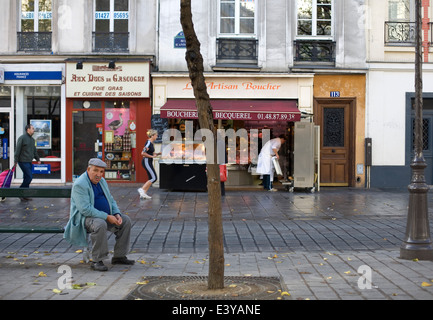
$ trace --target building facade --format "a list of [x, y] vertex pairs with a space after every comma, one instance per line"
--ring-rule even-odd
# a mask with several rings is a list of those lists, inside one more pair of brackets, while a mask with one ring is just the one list
[[[286, 170], [284, 176], [294, 179], [296, 188], [297, 178], [304, 179], [303, 175], [296, 171], [297, 155], [308, 149], [315, 150], [306, 157], [314, 158], [316, 186], [320, 180], [320, 185], [365, 187], [364, 153], [365, 121], [366, 42], [365, 27], [366, 13], [364, 1], [312, 0], [287, 1], [283, 0], [268, 1], [228, 0], [212, 1], [192, 1], [193, 21], [201, 45], [208, 91], [211, 99], [220, 109], [223, 102], [237, 110], [245, 112], [240, 105], [245, 99], [259, 112], [263, 111], [263, 103], [269, 103], [269, 107], [276, 112], [278, 103], [295, 103], [302, 116], [298, 121], [289, 121], [285, 118], [272, 121], [241, 121], [231, 118], [215, 121], [215, 127], [226, 129], [246, 128], [260, 131], [267, 128], [274, 128], [271, 138], [283, 132], [290, 137], [285, 149], [287, 158], [280, 165]], [[181, 26], [178, 18], [179, 4], [177, 0], [159, 1], [158, 50], [158, 71], [152, 73], [153, 113], [167, 118], [167, 110], [183, 110], [185, 101], [194, 99], [189, 81], [185, 59], [185, 46]], [[236, 163], [231, 162], [228, 185], [254, 185], [258, 178], [247, 176], [255, 168], [249, 163], [240, 166]], [[307, 139], [301, 144], [296, 142], [296, 131], [301, 135], [301, 129], [297, 129], [295, 122], [310, 123], [317, 126], [314, 140]], [[189, 119], [176, 119], [176, 113], [169, 113], [174, 115], [166, 127], [178, 129]], [[280, 115], [268, 115], [269, 119], [276, 119]], [[311, 147], [312, 143], [321, 145]]]
[[[34, 182], [47, 183], [62, 183], [71, 182], [86, 169], [88, 159], [94, 156], [106, 160], [108, 167], [106, 173], [107, 180], [119, 182], [141, 182], [146, 180], [146, 173], [138, 169], [141, 165], [141, 147], [144, 143], [146, 130], [150, 128], [151, 109], [150, 92], [150, 75], [156, 54], [156, 1], [128, 0], [53, 0], [5, 0], [0, 3], [0, 28], [4, 41], [0, 45], [0, 110], [2, 149], [1, 170], [12, 167], [15, 142], [24, 131], [25, 124], [34, 124], [38, 152], [44, 164], [35, 167]], [[22, 173], [18, 170], [14, 181], [19, 182]]]
[[[284, 177], [296, 180], [296, 158], [302, 151], [313, 149], [306, 157], [314, 158], [314, 184], [325, 186], [378, 187], [399, 187], [408, 185], [413, 144], [414, 50], [415, 0], [272, 0], [227, 0], [205, 1], [192, 0], [194, 23], [201, 45], [208, 91], [216, 108], [215, 127], [227, 130], [245, 129], [250, 143], [266, 128], [272, 137], [283, 133], [290, 138], [285, 146]], [[4, 40], [0, 44], [0, 108], [1, 170], [11, 167], [16, 139], [23, 133], [25, 124], [31, 122], [37, 127], [37, 147], [45, 165], [37, 169], [36, 183], [69, 183], [85, 169], [85, 159], [94, 156], [103, 158], [109, 164], [106, 179], [115, 182], [143, 182], [148, 177], [141, 166], [139, 153], [146, 140], [146, 131], [152, 127], [178, 129], [181, 133], [190, 124], [197, 131], [197, 123], [192, 113], [181, 113], [195, 104], [185, 60], [185, 40], [179, 20], [179, 0], [5, 0], [0, 3], [0, 29]], [[431, 50], [431, 1], [423, 1], [424, 83], [424, 155], [429, 165], [426, 175], [427, 183], [433, 184], [432, 119], [433, 121]], [[233, 158], [228, 185], [255, 185], [259, 180], [254, 174], [254, 161], [241, 162], [237, 153]], [[311, 123], [315, 128], [314, 139], [299, 143], [300, 123]], [[236, 136], [236, 152], [241, 154], [240, 137]], [[15, 181], [20, 182], [21, 174], [18, 170]], [[163, 148], [159, 141], [155, 147]]]
[[[415, 82], [414, 68], [415, 56], [415, 0], [388, 0], [383, 2], [367, 1], [369, 17], [366, 24], [367, 34], [367, 60], [368, 64], [367, 89], [366, 136], [371, 138], [372, 151], [370, 186], [375, 187], [405, 187], [411, 182], [411, 170], [410, 165], [413, 155], [413, 137]], [[433, 82], [433, 70], [430, 63], [433, 59], [431, 44], [432, 9], [431, 1], [422, 1], [422, 9], [423, 25], [422, 29], [423, 53], [423, 127], [424, 155], [428, 165], [424, 175], [429, 186], [433, 184], [432, 158], [433, 108], [432, 102]]]

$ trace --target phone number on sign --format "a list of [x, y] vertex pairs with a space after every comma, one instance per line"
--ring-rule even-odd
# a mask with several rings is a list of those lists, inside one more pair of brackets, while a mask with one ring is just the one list
[[295, 119], [295, 115], [293, 114], [287, 114], [269, 113], [260, 113], [258, 114], [257, 115], [257, 119], [260, 120], [285, 120], [290, 121]]

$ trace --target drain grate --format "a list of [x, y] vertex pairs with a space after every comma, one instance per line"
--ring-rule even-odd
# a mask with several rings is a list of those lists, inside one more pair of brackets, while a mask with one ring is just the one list
[[207, 276], [163, 276], [161, 277], [143, 277], [143, 284], [139, 284], [127, 295], [126, 300], [133, 300], [137, 299], [150, 300], [277, 300], [284, 291], [282, 287], [280, 279], [276, 277], [225, 277], [225, 288], [218, 290], [207, 290]]

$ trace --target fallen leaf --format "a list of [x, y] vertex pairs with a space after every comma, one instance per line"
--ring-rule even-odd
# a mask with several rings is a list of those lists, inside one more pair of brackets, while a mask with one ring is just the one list
[[291, 296], [289, 295], [291, 294], [286, 291], [285, 291], [281, 293], [281, 296]]
[[347, 274], [350, 274], [352, 272], [350, 271], [347, 271], [343, 273]]
[[145, 281], [136, 282], [136, 284], [140, 285], [144, 285], [149, 283], [149, 280], [145, 280]]
[[47, 276], [42, 270], [40, 273], [39, 271], [38, 277], [47, 277]]
[[232, 284], [228, 286], [231, 288], [235, 288], [238, 286], [236, 284]]
[[63, 293], [62, 292], [62, 290], [57, 289], [53, 289], [52, 291], [57, 294]]
[[77, 253], [82, 253], [84, 251], [81, 249], [74, 251]]
[[424, 287], [428, 287], [432, 286], [432, 284], [427, 282], [422, 282], [421, 286]]

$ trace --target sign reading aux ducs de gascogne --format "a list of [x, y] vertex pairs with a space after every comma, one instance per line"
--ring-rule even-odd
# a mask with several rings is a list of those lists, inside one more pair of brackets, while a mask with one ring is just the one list
[[108, 63], [99, 63], [85, 62], [82, 69], [76, 69], [76, 63], [68, 63], [66, 71], [66, 98], [149, 98], [149, 82], [150, 75], [148, 62], [138, 63], [134, 62], [128, 63], [116, 63], [115, 68], [109, 68]]

